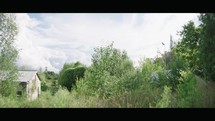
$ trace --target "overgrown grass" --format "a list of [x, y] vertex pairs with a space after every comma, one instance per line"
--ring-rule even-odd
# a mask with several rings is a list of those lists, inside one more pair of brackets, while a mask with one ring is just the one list
[[41, 97], [35, 100], [31, 101], [27, 101], [24, 103], [23, 103], [21, 107], [24, 108], [59, 108], [77, 108], [86, 107], [84, 108], [97, 107], [99, 105], [99, 101], [98, 98], [94, 97], [87, 97], [82, 95], [78, 95], [75, 91], [71, 93], [66, 89], [59, 89], [57, 93], [53, 96], [52, 96], [50, 92], [44, 92], [41, 96]]
[[[86, 93], [88, 88], [90, 88], [86, 86], [86, 80], [80, 79], [77, 84], [77, 88], [75, 88], [70, 92], [66, 89], [60, 88], [53, 96], [50, 91], [43, 91], [38, 99], [31, 101], [24, 98], [20, 98], [12, 96], [6, 97], [0, 95], [0, 107], [7, 108], [82, 108], [80, 107], [89, 108], [167, 108], [171, 107], [182, 108], [188, 108], [192, 107], [196, 108], [201, 107], [215, 107], [215, 98], [214, 94], [215, 88], [215, 84], [211, 82], [206, 82], [198, 77], [189, 72], [184, 72], [180, 85], [179, 84], [176, 92], [172, 92], [170, 88], [166, 86], [157, 87], [150, 81], [145, 80], [141, 75], [140, 71], [136, 71], [138, 72], [128, 74], [126, 78], [122, 78], [114, 85], [109, 85], [113, 93], [108, 96], [100, 96], [97, 94], [93, 95], [89, 95]], [[104, 90], [100, 92], [106, 93]], [[119, 86], [122, 89], [118, 89]], [[117, 90], [122, 90], [118, 92]]]

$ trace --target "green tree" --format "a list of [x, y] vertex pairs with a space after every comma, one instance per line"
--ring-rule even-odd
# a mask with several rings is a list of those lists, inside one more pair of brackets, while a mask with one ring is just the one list
[[99, 47], [94, 49], [94, 52], [92, 56], [92, 66], [86, 71], [85, 75], [85, 79], [87, 87], [88, 92], [86, 92], [90, 95], [97, 95], [101, 97], [105, 97], [105, 98], [109, 96], [115, 92], [118, 92], [114, 90], [116, 90], [118, 81], [120, 81], [124, 76], [130, 74], [128, 73], [134, 71], [133, 63], [132, 62], [127, 55], [126, 51], [121, 51], [113, 47], [113, 43], [105, 47]]
[[171, 88], [165, 85], [164, 88], [164, 90], [162, 94], [161, 95], [161, 99], [157, 102], [155, 107], [158, 108], [168, 108], [171, 101]]
[[207, 80], [210, 80], [215, 81], [215, 13], [203, 13], [205, 14], [201, 14], [199, 18], [201, 22], [202, 32], [201, 40], [202, 40], [200, 44], [201, 48], [201, 63], [203, 67], [203, 71], [205, 75]]
[[189, 69], [193, 72], [198, 72], [199, 69], [200, 71], [200, 51], [199, 47], [200, 48], [199, 44], [201, 40], [200, 35], [201, 37], [201, 27], [196, 27], [193, 21], [189, 21], [185, 26], [184, 24], [182, 31], [179, 32], [179, 34], [181, 37], [181, 41], [177, 44], [176, 48], [176, 52], [183, 58], [188, 65]]
[[47, 80], [45, 72], [40, 72], [42, 73], [38, 73], [38, 76], [41, 82], [41, 90], [44, 91], [48, 90], [48, 87]]
[[178, 85], [176, 91], [177, 89], [176, 93], [176, 97], [177, 101], [176, 107], [180, 107], [187, 108], [192, 107], [190, 108], [194, 107], [198, 107], [201, 106], [202, 91], [204, 90], [199, 89], [197, 85], [197, 81], [195, 75], [190, 71], [182, 71], [180, 72], [182, 76], [181, 77], [179, 80], [180, 83]]
[[18, 51], [15, 47], [14, 44], [15, 37], [17, 34], [18, 33], [17, 28], [15, 21], [15, 16], [12, 14], [4, 13], [0, 13], [0, 72], [0, 93], [3, 95], [7, 96], [13, 93], [16, 91], [15, 88], [12, 83], [15, 83], [13, 82], [16, 78], [17, 80], [17, 67], [15, 63], [16, 59], [17, 59]]
[[[154, 65], [155, 71], [159, 69], [158, 68], [159, 66], [165, 70], [160, 69], [163, 70], [159, 73], [159, 77], [162, 77], [158, 79], [161, 81], [159, 81], [163, 86], [166, 85], [169, 87], [171, 87], [171, 90], [174, 92], [176, 88], [179, 83], [179, 79], [181, 76], [180, 71], [185, 71], [187, 68], [188, 67], [186, 61], [181, 57], [181, 53], [179, 53], [175, 50], [177, 50], [177, 44], [171, 47], [173, 48], [168, 52], [165, 52], [159, 60], [161, 62], [157, 63], [159, 62], [155, 59], [157, 61], [153, 62], [157, 65]], [[163, 63], [162, 61], [163, 59]]]
[[170, 71], [167, 71], [168, 82], [168, 86], [171, 86], [173, 92], [174, 91], [175, 91], [176, 88], [179, 83], [179, 78], [181, 78], [182, 74], [181, 76], [180, 71], [184, 71], [187, 70], [187, 65], [184, 60], [179, 54], [175, 53], [175, 49], [173, 49], [172, 54], [171, 60], [169, 64], [168, 63], [168, 68], [166, 68]]
[[59, 88], [59, 86], [57, 83], [57, 80], [52, 80], [52, 81], [51, 85], [50, 90], [53, 96], [58, 90]]
[[69, 64], [65, 63], [62, 70], [60, 71], [59, 76], [58, 83], [62, 86], [66, 87], [68, 90], [72, 90], [70, 89], [76, 84], [76, 80], [80, 78], [84, 77], [84, 73], [86, 69], [86, 67], [82, 64], [79, 62], [75, 62], [77, 63], [73, 63]]
[[51, 80], [49, 79], [53, 80], [57, 80], [58, 76], [59, 75], [52, 71], [46, 71], [48, 72], [44, 72], [46, 76], [46, 79]]
[[106, 47], [95, 48], [94, 50], [95, 52], [92, 56], [92, 61], [93, 63], [92, 68], [93, 68], [98, 71], [102, 72], [106, 71], [110, 73], [111, 76], [121, 77], [124, 74], [129, 71], [134, 69], [133, 66], [133, 64], [127, 55], [126, 51], [121, 51], [113, 47], [113, 43], [112, 43]]

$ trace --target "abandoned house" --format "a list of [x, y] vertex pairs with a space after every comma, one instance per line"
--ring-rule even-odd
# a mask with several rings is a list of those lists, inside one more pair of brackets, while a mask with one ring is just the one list
[[18, 74], [18, 80], [16, 81], [20, 81], [19, 86], [17, 90], [17, 94], [20, 95], [26, 94], [27, 97], [32, 100], [38, 98], [41, 93], [41, 83], [38, 77], [37, 72], [37, 71], [32, 70], [28, 71], [30, 70], [26, 71], [19, 71]]
[[[32, 70], [28, 70], [24, 71], [18, 71], [18, 80], [16, 80], [19, 84], [19, 86], [17, 88], [17, 96], [27, 96], [28, 99], [32, 100], [38, 98], [41, 93], [41, 83], [38, 77], [37, 72], [38, 71]], [[7, 71], [0, 71], [0, 80], [7, 80], [7, 75], [10, 73]]]

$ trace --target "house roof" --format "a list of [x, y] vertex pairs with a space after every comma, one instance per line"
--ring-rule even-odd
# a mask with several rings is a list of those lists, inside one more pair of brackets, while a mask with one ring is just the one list
[[[33, 76], [37, 74], [37, 71], [35, 70], [26, 70], [22, 71], [18, 71], [18, 80], [15, 81], [22, 82], [27, 82], [31, 80]], [[0, 71], [0, 82], [2, 80], [6, 80], [8, 75], [9, 75], [9, 71]]]
[[18, 81], [21, 82], [26, 82], [30, 81], [35, 74], [37, 74], [37, 71], [33, 70], [31, 71], [18, 71]]

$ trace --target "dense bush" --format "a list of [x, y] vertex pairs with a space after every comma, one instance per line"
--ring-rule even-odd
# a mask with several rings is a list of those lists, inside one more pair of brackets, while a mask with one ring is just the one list
[[120, 81], [123, 76], [133, 71], [134, 71], [133, 63], [132, 62], [128, 57], [126, 52], [125, 51], [121, 52], [120, 50], [114, 48], [113, 43], [105, 47], [101, 47], [97, 48], [94, 49], [94, 53], [92, 56], [92, 66], [86, 71], [84, 80], [85, 80], [86, 87], [89, 95], [98, 95], [105, 98], [108, 97], [114, 93], [117, 92], [116, 84]]
[[44, 91], [48, 90], [48, 87], [49, 89], [47, 82], [48, 84], [47, 79], [45, 73], [41, 72], [39, 73], [38, 74], [38, 78], [40, 79], [41, 83], [41, 90]]
[[[143, 83], [139, 88], [135, 89], [126, 90], [124, 93], [117, 93], [113, 95], [109, 98], [107, 100], [105, 104], [108, 107], [128, 108], [148, 108], [154, 106], [155, 106], [156, 103], [159, 98], [160, 100], [161, 90], [162, 92], [161, 88], [156, 88], [151, 85], [152, 84], [146, 81], [146, 82], [143, 81], [144, 85]], [[132, 84], [132, 82], [129, 83]]]
[[181, 78], [181, 73], [179, 72], [187, 70], [186, 66], [187, 68], [186, 62], [179, 56], [181, 55], [178, 55], [174, 53], [173, 52], [173, 56], [167, 68], [168, 72], [167, 75], [168, 73], [168, 85], [173, 88], [171, 89], [174, 91], [179, 83], [179, 79]]
[[171, 106], [169, 106], [171, 102], [171, 88], [167, 86], [164, 86], [164, 90], [162, 94], [161, 93], [161, 98], [156, 104], [156, 108], [167, 108]]
[[99, 71], [101, 72], [105, 71], [111, 74], [109, 75], [112, 76], [121, 77], [121, 76], [129, 71], [131, 71], [135, 68], [133, 68], [133, 64], [127, 55], [128, 54], [124, 51], [121, 52], [121, 51], [113, 47], [113, 43], [106, 47], [102, 47], [96, 48], [94, 50], [94, 54], [92, 56], [92, 67], [95, 71]]
[[52, 71], [46, 71], [48, 72], [43, 72], [45, 73], [46, 79], [51, 80], [49, 79], [53, 80], [57, 80], [58, 78], [58, 74], [57, 74]]
[[18, 83], [13, 81], [14, 80], [8, 80], [4, 81], [0, 81], [0, 95], [7, 97], [9, 96], [16, 97], [17, 93]]
[[203, 95], [201, 95], [203, 91], [198, 88], [197, 87], [197, 81], [194, 74], [191, 73], [193, 72], [187, 71], [180, 71], [181, 75], [182, 75], [180, 79], [179, 78], [180, 83], [177, 88], [177, 97], [176, 95], [177, 101], [177, 107], [183, 107], [188, 108], [193, 107], [197, 107], [201, 106], [201, 101], [202, 97], [201, 96]]
[[69, 90], [71, 90], [72, 87], [75, 86], [77, 78], [78, 79], [84, 77], [84, 73], [86, 69], [87, 68], [80, 63], [78, 62], [74, 63], [68, 64], [64, 64], [64, 66], [62, 70], [60, 72], [58, 82], [60, 85], [65, 87]]

